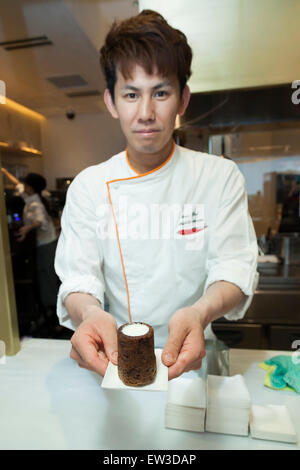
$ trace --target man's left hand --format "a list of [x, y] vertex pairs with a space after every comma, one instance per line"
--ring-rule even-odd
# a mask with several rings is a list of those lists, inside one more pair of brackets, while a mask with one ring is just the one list
[[204, 330], [201, 321], [201, 314], [200, 309], [193, 306], [178, 309], [171, 318], [169, 324], [169, 335], [162, 356], [162, 360], [165, 365], [169, 367], [168, 374], [168, 379], [171, 380], [179, 376], [183, 373], [192, 370], [197, 370], [201, 368], [202, 360], [205, 355], [205, 349]]
[[24, 226], [20, 227], [17, 234], [17, 238], [16, 238], [18, 242], [21, 242], [25, 240], [27, 234], [30, 230], [29, 231], [29, 226]]

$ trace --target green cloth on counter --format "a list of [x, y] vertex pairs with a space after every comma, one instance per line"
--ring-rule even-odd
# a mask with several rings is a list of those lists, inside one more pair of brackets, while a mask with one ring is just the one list
[[287, 356], [282, 355], [280, 356], [276, 356], [259, 364], [260, 367], [267, 371], [264, 381], [264, 385], [268, 387], [276, 390], [293, 391], [300, 394], [300, 356]]

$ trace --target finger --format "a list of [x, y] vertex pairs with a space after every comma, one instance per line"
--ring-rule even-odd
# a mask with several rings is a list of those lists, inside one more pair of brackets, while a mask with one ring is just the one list
[[94, 343], [88, 341], [84, 341], [79, 344], [76, 338], [72, 341], [72, 348], [73, 350], [71, 358], [74, 358], [77, 362], [81, 364], [81, 366], [92, 371], [94, 371], [102, 376], [104, 376], [107, 366], [108, 361], [103, 359], [102, 357], [98, 355], [98, 351]]
[[70, 353], [71, 360], [72, 359], [77, 363], [79, 367], [89, 369], [87, 370], [92, 370], [90, 366], [83, 361], [81, 357], [77, 352], [73, 346]]
[[194, 361], [191, 360], [191, 355], [189, 351], [183, 351], [185, 352], [180, 352], [176, 361], [170, 368], [169, 366], [168, 375], [169, 380], [176, 377], [180, 376], [182, 373], [187, 372], [189, 368]]
[[83, 361], [80, 356], [76, 351], [74, 347], [72, 347], [70, 354], [71, 359], [73, 359], [76, 363], [77, 361], [78, 366], [82, 368], [86, 368], [90, 370], [90, 369]]
[[103, 324], [103, 329], [101, 330], [104, 350], [108, 359], [117, 366], [118, 360], [118, 349], [117, 332], [117, 328], [116, 324], [109, 322], [107, 324]]
[[196, 371], [200, 369], [202, 366], [202, 361], [200, 358], [199, 360], [194, 362], [194, 363], [188, 365], [185, 371], [186, 372], [192, 371]]
[[175, 363], [177, 359], [183, 343], [187, 333], [185, 329], [181, 328], [179, 324], [175, 324], [170, 326], [169, 330], [169, 334], [164, 350], [162, 354], [162, 360], [165, 365], [170, 366]]
[[72, 346], [70, 354], [71, 359], [72, 359], [76, 361], [82, 360], [81, 359], [81, 358], [79, 354], [77, 352], [73, 346]]
[[[70, 355], [71, 358], [75, 360], [80, 368], [84, 368], [90, 370], [90, 371], [94, 371], [94, 367], [89, 366], [88, 364], [83, 361], [79, 355], [79, 353], [78, 355], [74, 349], [73, 348], [73, 352]], [[99, 351], [98, 354], [100, 358], [106, 365], [107, 368], [108, 363], [108, 359], [103, 351]]]
[[98, 351], [98, 356], [102, 359], [107, 361], [108, 363], [108, 359], [107, 356], [105, 352], [101, 350]]
[[175, 363], [168, 368], [168, 380], [171, 380], [178, 377], [184, 373], [185, 371], [186, 363], [181, 361], [182, 360], [177, 360]]
[[190, 355], [189, 361], [193, 361], [199, 358], [203, 358], [206, 354], [205, 349], [205, 341], [203, 329], [201, 327], [197, 327], [193, 326], [190, 330], [188, 334], [185, 339], [184, 343], [182, 347], [181, 352], [188, 352]]
[[200, 368], [202, 364], [202, 359], [205, 355], [205, 345], [204, 338], [201, 332], [194, 329], [186, 336], [180, 352], [176, 361], [169, 369], [168, 374], [169, 380], [176, 377], [180, 375], [184, 372], [191, 370], [196, 370]]
[[198, 360], [191, 363], [187, 360], [186, 356], [180, 355], [179, 355], [178, 359], [175, 364], [169, 367], [168, 372], [168, 380], [171, 380], [178, 377], [184, 373], [187, 372], [194, 370], [198, 370], [201, 368], [202, 364], [202, 359], [198, 359]]

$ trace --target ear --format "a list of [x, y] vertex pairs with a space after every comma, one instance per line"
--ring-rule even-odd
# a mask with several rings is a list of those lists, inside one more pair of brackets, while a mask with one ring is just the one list
[[185, 86], [182, 93], [181, 102], [180, 104], [178, 113], [180, 116], [184, 114], [189, 103], [191, 94], [190, 91], [189, 87], [186, 85]]
[[119, 116], [114, 103], [113, 102], [110, 92], [108, 89], [105, 89], [103, 98], [106, 106], [109, 112], [114, 119], [118, 119], [119, 117]]

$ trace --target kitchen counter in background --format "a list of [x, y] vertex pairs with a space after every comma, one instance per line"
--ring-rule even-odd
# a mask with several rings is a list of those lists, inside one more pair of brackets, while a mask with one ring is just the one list
[[259, 267], [258, 270], [260, 274], [258, 289], [268, 289], [279, 288], [285, 290], [296, 289], [300, 289], [300, 265], [286, 265], [282, 264], [276, 265], [270, 265], [269, 267], [267, 262], [264, 267]]
[[260, 276], [259, 283], [251, 304], [243, 319], [232, 322], [222, 318], [213, 323], [213, 330], [219, 339], [223, 341], [229, 348], [274, 349], [292, 351], [294, 342], [300, 340], [300, 265], [272, 265], [267, 263], [263, 268], [259, 267]]
[[227, 449], [300, 449], [300, 396], [293, 392], [283, 392], [267, 389], [263, 384], [265, 371], [258, 367], [258, 362], [283, 352], [275, 351], [257, 351], [233, 349], [229, 351], [229, 366], [230, 374], [243, 373], [253, 404], [274, 404], [287, 405], [298, 436], [298, 444], [291, 444], [253, 439], [250, 434], [246, 437], [211, 433], [195, 433], [164, 428], [164, 412], [166, 401], [166, 392], [156, 392], [104, 390], [101, 386], [101, 377], [87, 370], [79, 368], [77, 364], [69, 358], [70, 342], [65, 340], [52, 340], [23, 338], [21, 350], [17, 355], [6, 358], [6, 364], [0, 364], [0, 414], [1, 418], [0, 435], [0, 449], [91, 449], [98, 450], [131, 449], [157, 450], [164, 449], [176, 450]]

